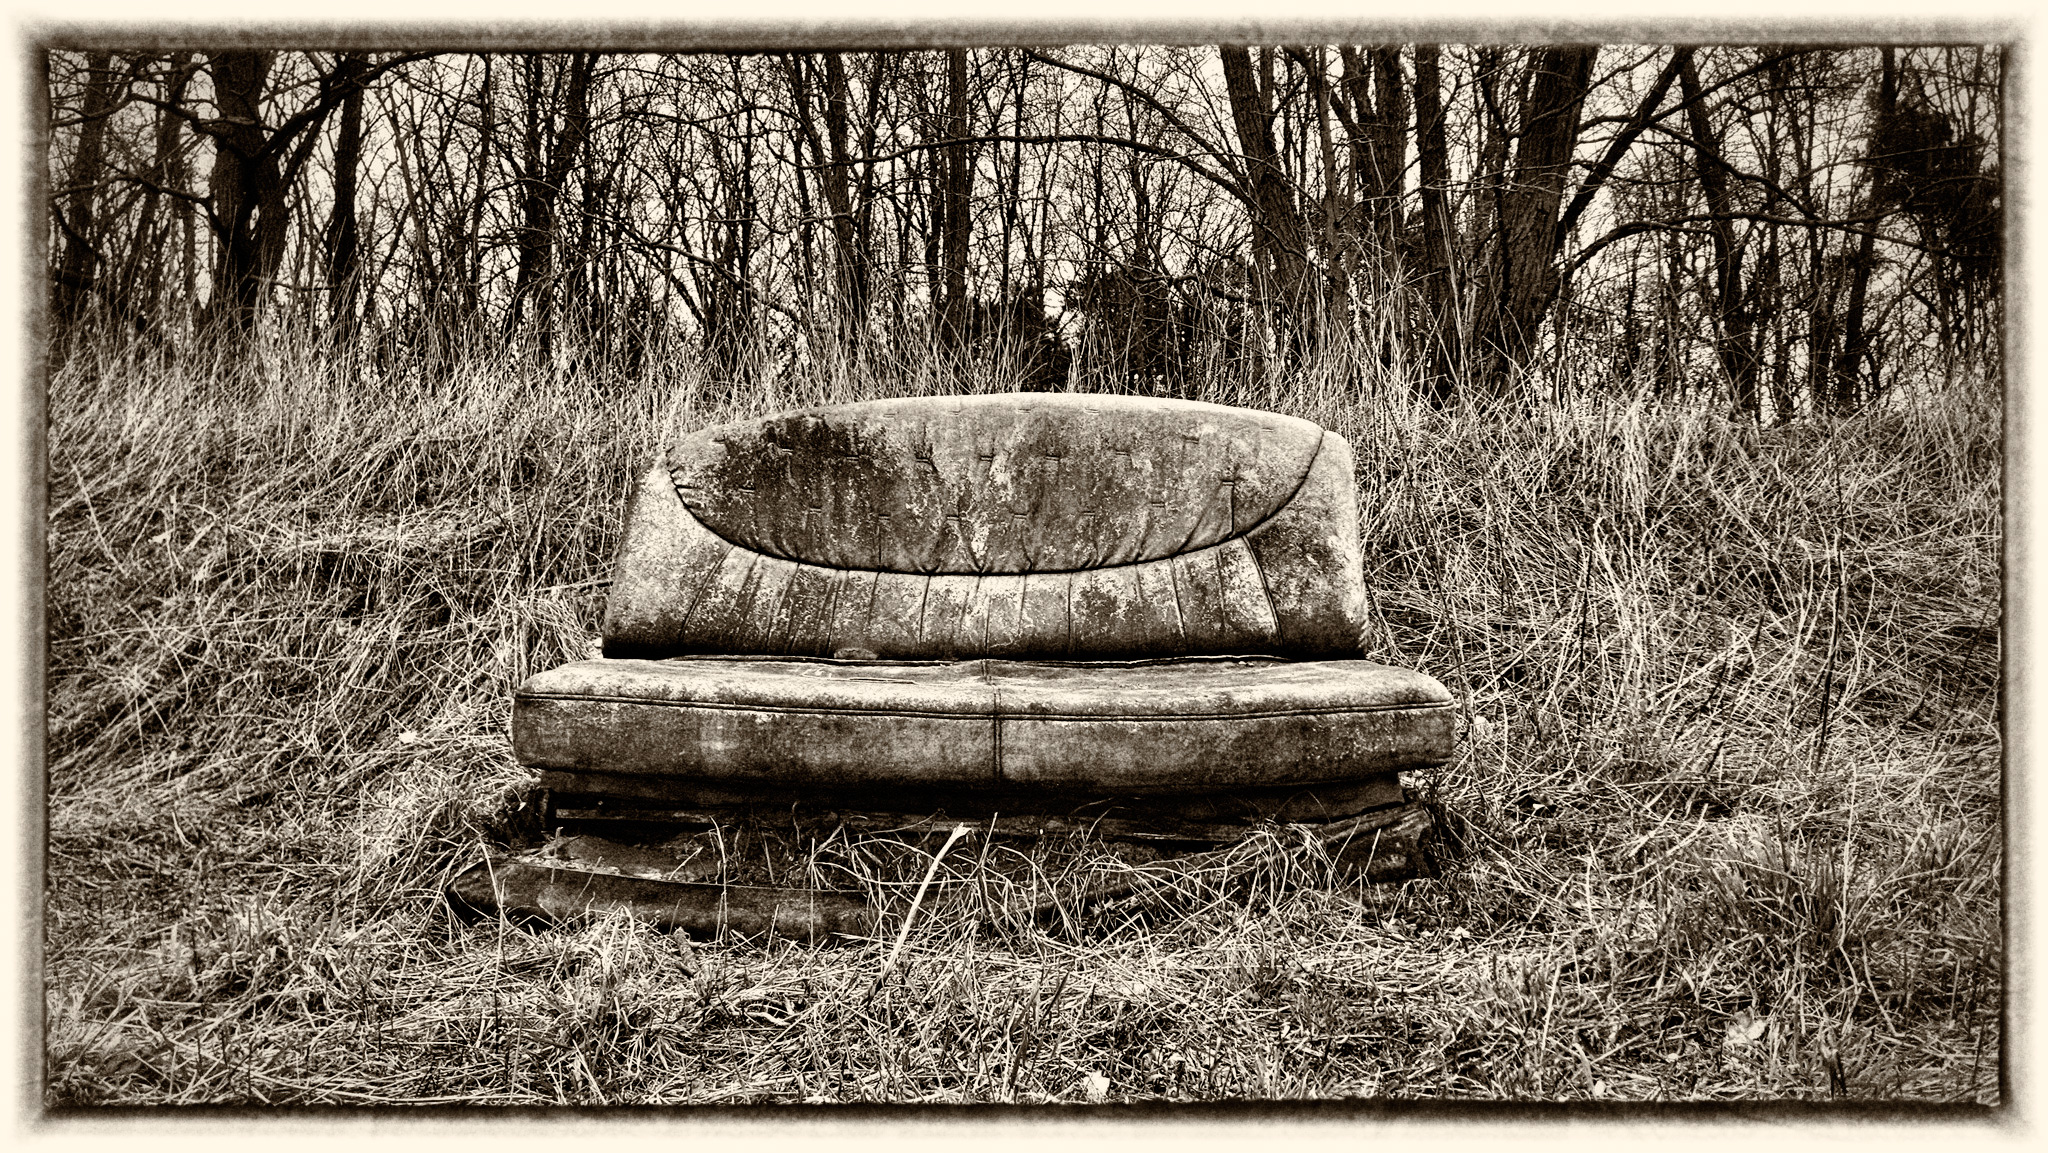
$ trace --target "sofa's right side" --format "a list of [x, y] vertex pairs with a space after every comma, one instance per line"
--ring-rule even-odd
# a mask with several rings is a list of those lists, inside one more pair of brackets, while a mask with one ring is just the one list
[[1278, 627], [1280, 646], [1287, 656], [1311, 659], [1343, 659], [1363, 656], [1366, 606], [1351, 447], [1346, 439], [1333, 432], [1325, 432], [1318, 452], [1299, 490], [1277, 513], [1247, 534], [1246, 541], [1259, 567]]

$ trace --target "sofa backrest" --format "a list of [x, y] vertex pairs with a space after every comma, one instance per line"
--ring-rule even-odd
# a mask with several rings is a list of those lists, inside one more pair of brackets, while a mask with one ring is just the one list
[[694, 652], [826, 656], [849, 652], [904, 659], [1073, 659], [1259, 652], [1305, 657], [1359, 656], [1364, 602], [1349, 444], [1312, 423], [1277, 414], [1196, 402], [1097, 395], [1005, 394], [884, 400], [796, 411], [698, 430], [678, 438], [637, 486], [614, 574], [603, 632], [606, 655], [657, 657]]

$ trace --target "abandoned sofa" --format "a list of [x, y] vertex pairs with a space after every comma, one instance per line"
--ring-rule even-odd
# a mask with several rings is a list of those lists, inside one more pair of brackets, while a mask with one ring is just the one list
[[685, 434], [641, 480], [630, 507], [603, 624], [603, 656], [537, 674], [517, 689], [512, 725], [515, 753], [553, 793], [655, 806], [817, 802], [875, 809], [1077, 812], [1113, 801], [1189, 817], [1331, 818], [1401, 801], [1398, 771], [1441, 763], [1453, 749], [1451, 697], [1432, 677], [1362, 659], [1364, 601], [1350, 445], [1304, 419], [1203, 403], [1095, 395], [1015, 394], [886, 400], [794, 411]]

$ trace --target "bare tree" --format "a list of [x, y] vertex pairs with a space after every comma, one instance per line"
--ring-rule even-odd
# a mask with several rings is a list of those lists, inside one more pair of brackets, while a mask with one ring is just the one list
[[[1301, 45], [1284, 48], [1121, 46], [768, 56], [396, 55], [225, 50], [199, 56], [94, 51], [53, 56], [49, 275], [53, 317], [71, 331], [102, 309], [161, 340], [201, 328], [247, 340], [271, 307], [406, 371], [484, 350], [477, 333], [540, 351], [557, 372], [604, 364], [636, 373], [666, 341], [686, 342], [715, 381], [849, 354], [876, 366], [944, 344], [957, 359], [996, 357], [1037, 385], [1093, 373], [1121, 388], [1174, 390], [1332, 363], [1355, 387], [1412, 386], [1439, 403], [1567, 387], [1654, 388], [1675, 400], [1712, 395], [1756, 418], [1862, 405], [1912, 365], [1950, 374], [1996, 361], [1999, 53], [1994, 49], [1750, 49]], [[1596, 363], [1614, 372], [1561, 374], [1558, 365]]]
[[1523, 364], [1541, 322], [1558, 292], [1559, 211], [1579, 126], [1580, 109], [1588, 89], [1596, 48], [1555, 48], [1534, 53], [1526, 75], [1516, 143], [1513, 176], [1499, 194], [1499, 237], [1493, 245], [1475, 312], [1476, 345], [1481, 359], [1475, 380], [1496, 398], [1507, 393], [1511, 373]]

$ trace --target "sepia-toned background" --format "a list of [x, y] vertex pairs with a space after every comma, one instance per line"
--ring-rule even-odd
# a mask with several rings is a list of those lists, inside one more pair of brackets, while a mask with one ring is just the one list
[[[626, 1104], [1424, 1099], [1998, 1102], [2001, 1066], [2000, 548], [2005, 50], [1992, 44], [1106, 44], [720, 52], [229, 49], [103, 37], [47, 51], [48, 729], [46, 1103]], [[793, 406], [898, 395], [1011, 389], [1113, 391], [1244, 404], [1311, 418], [1354, 442], [1376, 655], [1441, 678], [1462, 704], [1458, 757], [1410, 781], [1447, 830], [1438, 877], [1358, 891], [1307, 858], [1248, 860], [1186, 889], [1038, 927], [990, 911], [1019, 870], [1054, 888], [1107, 853], [1100, 844], [971, 842], [946, 857], [892, 985], [868, 995], [891, 938], [818, 947], [665, 936], [623, 920], [536, 930], [459, 922], [439, 892], [486, 850], [535, 838], [537, 795], [504, 740], [512, 684], [592, 650], [628, 483], [677, 430]], [[811, 848], [809, 867], [898, 911], [940, 842], [851, 836]]]

